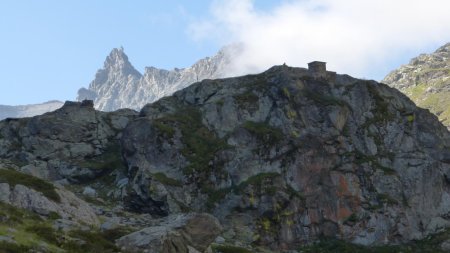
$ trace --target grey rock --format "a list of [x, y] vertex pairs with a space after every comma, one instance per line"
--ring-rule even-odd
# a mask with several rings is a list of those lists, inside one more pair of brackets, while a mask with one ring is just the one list
[[95, 189], [91, 188], [93, 187], [86, 186], [83, 190], [82, 194], [89, 197], [93, 198], [97, 197], [97, 193]]
[[450, 252], [450, 240], [448, 240], [444, 241], [443, 243], [441, 243], [440, 247], [442, 251], [446, 252]]
[[9, 243], [16, 244], [16, 242], [13, 238], [12, 236], [6, 236], [0, 235], [0, 242], [5, 242]]
[[[124, 156], [131, 173], [125, 206], [134, 211], [138, 210], [156, 216], [179, 212], [184, 209], [200, 212], [208, 210], [218, 217], [225, 229], [223, 236], [228, 241], [240, 242], [244, 245], [251, 245], [258, 238], [258, 244], [277, 249], [294, 249], [297, 244], [313, 241], [322, 236], [333, 236], [364, 245], [408, 242], [433, 234], [448, 226], [449, 194], [445, 176], [450, 165], [442, 161], [450, 145], [450, 135], [446, 128], [428, 111], [418, 108], [402, 93], [383, 84], [338, 75], [331, 86], [327, 77], [315, 78], [307, 69], [276, 66], [261, 74], [228, 79], [206, 80], [174, 93], [174, 95], [145, 106], [138, 117], [127, 125], [122, 136]], [[367, 218], [350, 223], [346, 221], [352, 214]], [[414, 115], [413, 122], [407, 115]]]
[[[71, 192], [61, 189], [56, 189], [57, 193], [60, 197], [61, 201], [57, 202], [49, 199], [39, 192], [19, 184], [14, 187], [9, 193], [6, 189], [7, 184], [1, 184], [1, 188], [0, 188], [2, 195], [1, 201], [23, 209], [27, 209], [41, 215], [46, 216], [53, 212], [54, 212], [66, 219], [71, 219], [75, 221], [95, 225], [99, 223], [98, 219], [93, 210], [87, 203], [77, 197]], [[9, 198], [5, 197], [9, 196]]]
[[222, 228], [218, 220], [214, 217], [208, 214], [186, 214], [182, 215], [169, 216], [163, 223], [158, 226], [149, 227], [117, 239], [116, 244], [123, 250], [129, 252], [142, 252], [145, 250], [150, 253], [169, 252], [204, 252], [220, 233]]
[[6, 183], [0, 183], [0, 202], [1, 202], [9, 204], [10, 202], [10, 197], [11, 193], [10, 189], [10, 185]]

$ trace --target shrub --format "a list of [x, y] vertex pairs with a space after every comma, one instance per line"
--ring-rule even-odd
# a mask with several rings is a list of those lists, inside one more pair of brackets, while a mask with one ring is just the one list
[[279, 142], [283, 139], [283, 134], [280, 129], [272, 127], [267, 123], [261, 122], [246, 121], [243, 125], [244, 128], [248, 131], [254, 135], [260, 140], [267, 145], [273, 145]]
[[182, 186], [182, 182], [179, 181], [175, 179], [167, 177], [164, 173], [160, 172], [156, 173], [155, 173], [152, 175], [154, 179], [155, 179], [159, 182], [165, 185], [180, 187]]

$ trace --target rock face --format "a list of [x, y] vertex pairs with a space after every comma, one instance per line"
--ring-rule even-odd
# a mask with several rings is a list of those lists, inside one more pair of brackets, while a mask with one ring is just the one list
[[277, 66], [261, 74], [228, 79], [203, 81], [144, 107], [139, 116], [127, 126], [123, 134], [122, 143], [130, 177], [128, 208], [161, 215], [188, 210], [200, 212], [209, 211], [221, 221], [225, 228], [224, 239], [240, 242], [244, 245], [259, 245], [277, 250], [292, 249], [323, 236], [335, 237], [361, 244], [370, 245], [405, 242], [432, 234], [449, 225], [450, 198], [447, 177], [450, 167], [447, 160], [450, 135], [444, 126], [440, 124], [435, 116], [419, 108], [399, 91], [373, 81], [365, 81], [338, 74], [335, 80], [315, 78], [306, 69]]
[[190, 84], [205, 79], [224, 77], [229, 64], [231, 55], [238, 49], [234, 46], [230, 46], [222, 49], [215, 56], [206, 58], [200, 60], [190, 67], [182, 69], [167, 70], [151, 67], [147, 67], [143, 75], [138, 72], [130, 63], [122, 48], [113, 50], [107, 58], [103, 68], [99, 70], [88, 88], [81, 88], [78, 93], [78, 100], [88, 99], [94, 100], [96, 109], [104, 111], [111, 111], [123, 108], [129, 108], [139, 110], [146, 104], [155, 101], [161, 97], [170, 95], [176, 91], [186, 87]]
[[30, 117], [38, 115], [55, 110], [61, 107], [62, 107], [63, 103], [59, 101], [48, 101], [48, 102], [40, 104], [26, 105], [14, 106], [0, 105], [0, 120], [7, 118], [15, 118]]
[[111, 113], [105, 113], [94, 110], [91, 102], [66, 102], [63, 107], [53, 112], [38, 117], [18, 119], [9, 119], [0, 122], [0, 157], [13, 162], [20, 171], [28, 173], [44, 179], [55, 180], [65, 179], [71, 182], [77, 182], [91, 180], [100, 175], [119, 167], [123, 167], [121, 160], [120, 149], [118, 142], [121, 137], [121, 131], [137, 113], [131, 110], [122, 110]]
[[408, 96], [419, 106], [428, 109], [439, 117], [439, 118], [446, 126], [450, 126], [450, 43], [441, 47], [431, 54], [423, 54], [411, 60], [409, 64], [403, 66], [393, 71], [384, 78], [382, 82], [400, 90]]

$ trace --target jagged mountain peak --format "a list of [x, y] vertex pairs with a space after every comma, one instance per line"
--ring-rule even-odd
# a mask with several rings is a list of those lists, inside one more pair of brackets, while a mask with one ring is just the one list
[[104, 70], [117, 71], [123, 72], [123, 74], [130, 74], [138, 76], [142, 76], [141, 75], [133, 66], [130, 62], [127, 55], [125, 53], [123, 47], [119, 47], [121, 48], [114, 48], [107, 57], [104, 63], [104, 67], [103, 68]]
[[233, 45], [222, 48], [215, 56], [205, 58], [198, 61], [191, 66], [186, 68], [176, 68], [172, 70], [159, 69], [155, 67], [146, 67], [143, 75], [133, 68], [122, 48], [117, 48], [113, 49], [105, 61], [104, 68], [99, 70], [90, 85], [88, 89], [82, 88], [79, 90], [77, 100], [90, 99], [94, 100], [96, 108], [103, 111], [111, 111], [123, 108], [129, 108], [139, 110], [146, 104], [152, 102], [164, 96], [170, 95], [174, 92], [187, 86], [192, 83], [207, 79], [225, 77], [233, 55], [238, 47]]

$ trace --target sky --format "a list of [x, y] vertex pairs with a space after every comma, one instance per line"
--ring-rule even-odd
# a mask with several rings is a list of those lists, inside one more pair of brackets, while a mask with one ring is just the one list
[[0, 0], [0, 104], [11, 105], [40, 103], [50, 100], [75, 100], [78, 88], [87, 87], [111, 50], [122, 46], [135, 68], [142, 73], [146, 65], [168, 69], [188, 67], [201, 58], [214, 55], [222, 46], [239, 42], [245, 47], [243, 53], [236, 56], [232, 75], [261, 72], [272, 65], [286, 63], [292, 66], [305, 67], [308, 61], [319, 60], [328, 62], [328, 69], [362, 78], [380, 80], [391, 71], [421, 53], [431, 53], [440, 46], [450, 41], [450, 1], [446, 0], [238, 0], [152, 0], [137, 0], [131, 1], [107, 0]]

